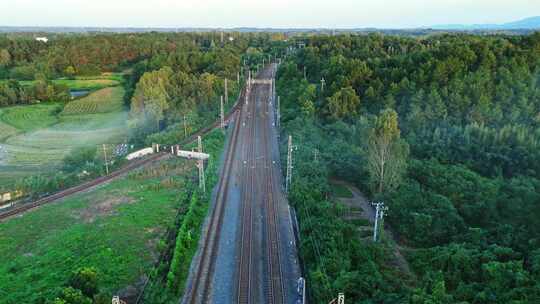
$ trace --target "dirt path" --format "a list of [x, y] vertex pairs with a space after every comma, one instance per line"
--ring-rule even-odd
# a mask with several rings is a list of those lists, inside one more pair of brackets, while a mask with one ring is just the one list
[[[347, 220], [363, 219], [368, 221], [373, 226], [375, 219], [375, 211], [371, 204], [363, 193], [359, 189], [347, 182], [333, 179], [331, 183], [344, 186], [352, 192], [352, 198], [348, 198], [338, 197], [337, 199], [341, 204], [350, 208], [349, 214], [348, 214], [343, 217]], [[385, 224], [385, 234], [391, 242], [395, 257], [394, 264], [397, 267], [403, 272], [413, 277], [414, 277], [414, 273], [411, 271], [408, 263], [401, 252], [401, 248], [398, 243], [397, 239], [389, 226]], [[366, 228], [365, 230], [373, 231], [373, 228]], [[362, 210], [359, 212], [355, 210]]]

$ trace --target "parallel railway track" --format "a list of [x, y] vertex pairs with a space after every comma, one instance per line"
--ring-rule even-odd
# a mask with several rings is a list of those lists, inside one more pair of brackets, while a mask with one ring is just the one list
[[[208, 303], [209, 299], [209, 292], [212, 274], [215, 266], [215, 261], [221, 228], [225, 203], [228, 195], [227, 191], [230, 179], [231, 171], [238, 141], [238, 134], [240, 130], [240, 122], [242, 119], [242, 113], [241, 108], [237, 115], [232, 132], [231, 139], [229, 143], [225, 161], [218, 186], [216, 202], [212, 209], [208, 226], [208, 230], [204, 238], [203, 246], [201, 252], [201, 256], [197, 272], [194, 278], [193, 283], [184, 300], [187, 303]], [[242, 104], [240, 101], [237, 106]]]
[[256, 165], [255, 146], [254, 141], [256, 134], [256, 125], [255, 121], [256, 107], [256, 101], [251, 101], [250, 106], [251, 110], [248, 110], [249, 114], [249, 124], [247, 137], [245, 140], [245, 146], [247, 146], [247, 153], [243, 170], [243, 178], [244, 182], [241, 195], [242, 196], [241, 205], [242, 211], [241, 224], [240, 257], [238, 270], [237, 295], [237, 303], [242, 304], [251, 303], [253, 295], [252, 288], [252, 277], [251, 272], [252, 272], [253, 232], [253, 206], [255, 202], [254, 196], [255, 176]]
[[[272, 112], [269, 104], [270, 95], [265, 93], [266, 85], [255, 85], [261, 87], [253, 89], [257, 94], [251, 102], [249, 132], [245, 141], [248, 147], [247, 165], [244, 169], [244, 190], [242, 194], [242, 217], [240, 245], [240, 257], [238, 271], [237, 303], [243, 304], [258, 303], [252, 290], [254, 281], [252, 261], [253, 244], [257, 244], [252, 230], [254, 230], [252, 214], [253, 208], [258, 206], [255, 199], [258, 192], [261, 196], [264, 213], [263, 224], [265, 232], [262, 248], [266, 249], [263, 253], [266, 262], [263, 268], [267, 268], [263, 282], [264, 302], [272, 304], [285, 303], [285, 295], [282, 277], [283, 275], [280, 257], [280, 249], [278, 209], [279, 187], [275, 187], [274, 170], [272, 158], [270, 128], [272, 127], [269, 118]], [[258, 135], [262, 141], [259, 151], [261, 155], [255, 155], [254, 148]], [[256, 163], [259, 158], [265, 160], [260, 164]], [[260, 107], [257, 112], [257, 103]], [[261, 188], [257, 188], [260, 183]]]
[[270, 144], [271, 140], [269, 133], [270, 126], [269, 116], [271, 112], [269, 101], [266, 105], [267, 110], [263, 120], [263, 133], [265, 168], [265, 184], [266, 188], [265, 199], [265, 216], [267, 236], [266, 244], [267, 252], [266, 256], [268, 272], [267, 275], [267, 281], [266, 294], [268, 303], [276, 304], [285, 302], [284, 295], [283, 276], [280, 255], [280, 243], [278, 226], [279, 222], [276, 197], [279, 197], [279, 192], [276, 192], [274, 174], [274, 164], [271, 157], [272, 153]]

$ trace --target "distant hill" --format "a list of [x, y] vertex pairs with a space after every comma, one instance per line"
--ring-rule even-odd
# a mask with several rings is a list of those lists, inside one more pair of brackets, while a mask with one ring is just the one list
[[473, 24], [469, 25], [463, 24], [455, 24], [437, 25], [429, 27], [433, 29], [448, 30], [504, 30], [527, 29], [540, 29], [540, 16], [536, 16], [512, 22], [500, 24]]

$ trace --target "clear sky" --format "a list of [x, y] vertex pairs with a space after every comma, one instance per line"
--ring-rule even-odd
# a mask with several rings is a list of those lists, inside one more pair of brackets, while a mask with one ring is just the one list
[[87, 26], [110, 27], [258, 27], [322, 27], [341, 28], [364, 27], [400, 28], [455, 23], [503, 23], [540, 14], [540, 0], [270, 0], [266, 1], [254, 0], [75, 0], [0, 0], [0, 25], [19, 26]]

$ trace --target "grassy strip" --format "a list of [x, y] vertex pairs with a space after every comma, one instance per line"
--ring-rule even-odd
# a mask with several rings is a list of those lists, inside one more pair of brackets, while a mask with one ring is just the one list
[[[123, 80], [121, 74], [116, 74], [114, 75], [90, 77], [77, 77], [74, 79], [69, 79], [63, 78], [57, 79], [53, 79], [52, 82], [57, 85], [63, 85], [67, 86], [71, 90], [97, 90], [109, 87], [119, 86]], [[24, 86], [30, 86], [34, 85], [37, 81], [31, 80], [29, 81], [19, 81], [20, 84]]]
[[204, 138], [203, 144], [206, 153], [210, 154], [210, 158], [206, 169], [206, 179], [207, 193], [202, 193], [196, 184], [190, 184], [186, 186], [186, 191], [181, 198], [189, 203], [189, 207], [185, 210], [177, 224], [178, 229], [175, 237], [170, 240], [169, 246], [172, 252], [164, 256], [169, 255], [169, 260], [162, 261], [153, 272], [151, 278], [151, 282], [145, 292], [144, 303], [173, 303], [177, 302], [179, 295], [184, 289], [189, 272], [191, 261], [196, 252], [200, 236], [201, 228], [203, 222], [207, 214], [211, 198], [211, 191], [218, 181], [219, 159], [224, 143], [224, 135], [220, 130], [216, 130]]

